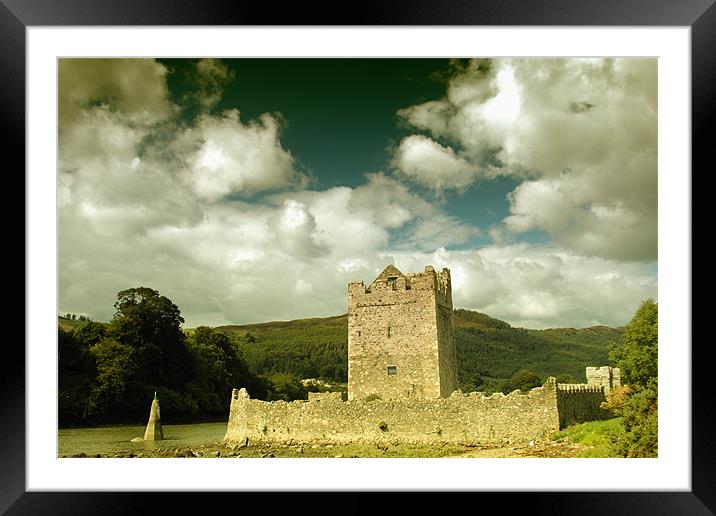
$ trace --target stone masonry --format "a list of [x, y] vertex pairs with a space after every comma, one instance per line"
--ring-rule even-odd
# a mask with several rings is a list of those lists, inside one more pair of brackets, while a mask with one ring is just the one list
[[371, 396], [383, 399], [448, 397], [458, 388], [456, 354], [454, 336], [450, 273], [447, 268], [437, 273], [432, 266], [426, 266], [424, 272], [404, 274], [390, 264], [366, 289], [364, 282], [350, 282], [348, 288], [348, 400], [362, 399]]
[[233, 390], [225, 442], [239, 444], [251, 442], [402, 443], [416, 444], [443, 443], [464, 444], [468, 445], [527, 441], [543, 438], [572, 424], [599, 419], [608, 415], [600, 406], [605, 399], [603, 386], [582, 384], [558, 384], [551, 376], [543, 385], [524, 394], [517, 390], [505, 395], [498, 392], [488, 396], [477, 392], [466, 394], [456, 390], [449, 398], [423, 398], [415, 397], [387, 400], [344, 399], [340, 393], [309, 393], [309, 400], [267, 402], [251, 399], [245, 388]]
[[612, 389], [621, 386], [621, 374], [619, 368], [606, 366], [600, 367], [587, 367], [586, 370], [587, 384], [590, 385], [603, 387], [605, 394], [609, 394]]
[[523, 394], [518, 391], [505, 395], [498, 393], [488, 396], [478, 393], [464, 394], [456, 390], [451, 397], [430, 399], [417, 397], [389, 400], [341, 400], [340, 396], [324, 397], [320, 399], [269, 402], [251, 399], [245, 389], [233, 389], [229, 419], [224, 441], [228, 443], [243, 444], [260, 442], [391, 443], [417, 444], [422, 443], [436, 443], [471, 444], [515, 442], [543, 438], [560, 429], [555, 380], [551, 378], [542, 386]]

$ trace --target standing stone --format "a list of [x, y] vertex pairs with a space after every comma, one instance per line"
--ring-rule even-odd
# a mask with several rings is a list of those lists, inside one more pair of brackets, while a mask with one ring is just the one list
[[157, 395], [155, 390], [154, 399], [151, 406], [149, 420], [145, 431], [144, 438], [145, 441], [151, 441], [162, 440], [164, 439], [160, 416], [160, 409]]

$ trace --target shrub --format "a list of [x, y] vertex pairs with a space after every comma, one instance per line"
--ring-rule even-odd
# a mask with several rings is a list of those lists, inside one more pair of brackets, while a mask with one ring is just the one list
[[382, 431], [385, 432], [388, 430], [388, 426], [386, 422], [381, 420], [377, 424], [378, 428]]

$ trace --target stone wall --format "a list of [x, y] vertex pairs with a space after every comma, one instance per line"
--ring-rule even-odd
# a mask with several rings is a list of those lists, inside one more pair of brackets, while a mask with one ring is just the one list
[[608, 412], [600, 408], [600, 404], [605, 401], [604, 388], [598, 385], [578, 384], [557, 384], [557, 408], [559, 415], [559, 420], [560, 428], [564, 428], [570, 425], [605, 418], [608, 414]]
[[458, 389], [457, 362], [457, 356], [455, 342], [454, 322], [450, 273], [445, 267], [441, 272], [436, 273], [436, 325], [437, 331], [440, 396], [445, 397], [450, 396], [452, 392]]
[[250, 399], [245, 389], [233, 391], [229, 419], [225, 441], [231, 443], [255, 442], [260, 441], [291, 442], [440, 443], [471, 444], [525, 441], [542, 438], [559, 429], [559, 420], [556, 383], [552, 377], [542, 386], [523, 394], [518, 391], [505, 395], [499, 393], [488, 396], [478, 393], [463, 394], [456, 390], [451, 397], [431, 399], [409, 398], [397, 400], [353, 400], [343, 401], [337, 395], [290, 402], [279, 401], [269, 402]]
[[351, 282], [348, 287], [348, 400], [356, 400], [376, 395], [384, 399], [394, 399], [410, 397], [430, 398], [449, 396], [458, 386], [449, 271], [445, 269], [437, 274], [431, 266], [426, 267], [424, 273], [412, 273], [405, 275], [391, 264], [367, 287], [361, 282]]

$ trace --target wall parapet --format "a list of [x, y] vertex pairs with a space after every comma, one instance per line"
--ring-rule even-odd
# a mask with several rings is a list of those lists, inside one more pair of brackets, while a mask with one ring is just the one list
[[600, 385], [580, 384], [566, 384], [558, 383], [557, 388], [560, 392], [567, 393], [596, 393], [603, 394], [605, 389]]

